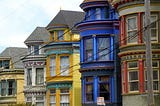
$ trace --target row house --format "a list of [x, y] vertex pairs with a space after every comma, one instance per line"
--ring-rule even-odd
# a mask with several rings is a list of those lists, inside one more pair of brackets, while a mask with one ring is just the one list
[[[112, 2], [119, 15], [120, 25], [120, 51], [119, 55], [121, 59], [121, 66], [122, 86], [123, 106], [147, 106], [147, 84], [146, 59], [145, 52], [146, 48], [145, 44], [144, 27], [144, 18], [145, 20], [144, 13], [145, 8], [144, 5], [144, 0], [115, 0]], [[160, 25], [159, 19], [160, 17], [160, 1], [158, 0], [151, 0], [151, 4], [150, 8], [151, 14], [151, 23], [150, 28], [151, 34], [152, 56], [153, 81], [153, 90], [154, 94], [155, 106], [159, 106], [160, 104], [160, 94], [159, 96], [160, 90], [160, 38], [160, 29], [159, 31]]]
[[60, 10], [59, 12], [48, 25], [47, 27], [46, 27], [50, 34], [50, 43], [46, 45], [45, 49], [46, 61], [46, 85], [47, 95], [46, 93], [47, 105], [45, 106], [81, 106], [81, 83], [80, 78], [81, 76], [79, 72], [79, 44], [79, 33], [74, 27], [74, 25], [82, 20], [84, 16], [83, 12], [72, 11]]
[[24, 89], [25, 103], [31, 105], [41, 106], [45, 106], [46, 102], [45, 104], [46, 88], [45, 84], [46, 70], [46, 58], [44, 54], [44, 47], [47, 42], [49, 42], [49, 34], [45, 27], [37, 27], [24, 42], [27, 45], [28, 49], [28, 54], [22, 58], [24, 66]]
[[21, 60], [20, 61], [21, 57], [22, 56], [27, 54], [27, 48], [11, 47], [7, 47], [0, 55], [0, 106], [4, 106], [20, 104], [24, 104], [24, 96], [23, 92], [24, 78], [24, 73], [23, 64]]
[[99, 104], [96, 102], [101, 102], [101, 105], [110, 106], [121, 106], [121, 95], [120, 74], [120, 70], [119, 59], [117, 55], [118, 49], [118, 44], [119, 24], [117, 15], [115, 11], [112, 7], [108, 2], [107, 0], [84, 0], [80, 6], [84, 11], [85, 13], [84, 21], [77, 24], [77, 27], [80, 32], [80, 67], [82, 87], [82, 105], [85, 106], [96, 106]]

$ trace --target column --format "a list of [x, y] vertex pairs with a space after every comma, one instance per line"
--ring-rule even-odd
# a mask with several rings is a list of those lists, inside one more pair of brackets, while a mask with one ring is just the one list
[[36, 68], [34, 67], [32, 67], [32, 76], [31, 74], [32, 78], [31, 76], [32, 84], [32, 86], [35, 86], [35, 82], [36, 72]]
[[98, 56], [97, 52], [97, 48], [96, 35], [93, 35], [93, 60], [97, 61], [95, 60], [97, 60], [97, 54]]
[[114, 51], [113, 53], [114, 49], [114, 45], [113, 36], [110, 36], [110, 54], [109, 52], [110, 56], [110, 60], [113, 60], [114, 56]]
[[142, 93], [144, 92], [144, 74], [143, 61], [141, 58], [139, 61], [139, 79], [140, 87], [139, 92]]
[[81, 38], [80, 43], [80, 62], [82, 63], [84, 60], [84, 49], [83, 51], [84, 47], [84, 42], [83, 38]]
[[98, 77], [96, 76], [94, 76], [94, 81], [93, 88], [94, 86], [93, 90], [94, 92], [93, 91], [94, 95], [94, 103], [97, 103], [98, 91]]
[[111, 102], [114, 102], [115, 100], [115, 91], [114, 80], [114, 76], [111, 76], [110, 79], [110, 83], [111, 87], [110, 92], [111, 90]]
[[139, 12], [138, 15], [138, 22], [137, 20], [138, 24], [137, 22], [138, 26], [138, 43], [142, 43], [142, 39], [143, 41], [142, 36], [142, 31], [141, 27], [142, 29], [141, 20], [141, 14], [143, 13]]
[[85, 103], [85, 81], [84, 77], [81, 78], [82, 88], [82, 103]]
[[128, 62], [124, 61], [124, 93], [128, 93], [128, 79], [127, 72], [128, 74], [127, 69], [127, 63]]
[[126, 27], [125, 16], [122, 16], [122, 20], [121, 18], [122, 23], [121, 28], [122, 26], [121, 31], [122, 42], [121, 40], [123, 46], [124, 45], [126, 44], [126, 39], [127, 41], [125, 31], [126, 28], [124, 27]]

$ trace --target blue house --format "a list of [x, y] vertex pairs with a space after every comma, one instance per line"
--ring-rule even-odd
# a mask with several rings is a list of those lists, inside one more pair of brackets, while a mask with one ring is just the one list
[[84, 11], [85, 13], [84, 21], [81, 22], [76, 25], [78, 29], [80, 32], [80, 60], [81, 66], [80, 73], [81, 71], [82, 91], [82, 106], [97, 106], [97, 102], [100, 98], [103, 103], [103, 98], [106, 106], [121, 106], [121, 99], [120, 74], [120, 70], [119, 59], [117, 55], [118, 51], [118, 44], [119, 24], [117, 15], [115, 11], [112, 7], [107, 0], [84, 0], [80, 6]]

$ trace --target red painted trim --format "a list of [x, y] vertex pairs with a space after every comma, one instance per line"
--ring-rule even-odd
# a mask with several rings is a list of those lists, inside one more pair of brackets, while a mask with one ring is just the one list
[[128, 62], [124, 61], [124, 93], [128, 93], [128, 81], [127, 68], [127, 63]]
[[142, 93], [144, 92], [144, 75], [143, 64], [143, 60], [141, 58], [139, 61], [139, 81], [140, 85], [139, 83], [140, 87], [139, 92]]
[[138, 22], [137, 20], [138, 24], [137, 22], [138, 26], [138, 43], [142, 43], [142, 35], [141, 26], [142, 28], [141, 23], [141, 17], [142, 13], [140, 11], [138, 14]]
[[122, 23], [120, 18], [119, 25], [119, 38], [120, 42], [119, 40], [120, 46], [122, 46], [122, 41], [121, 43], [122, 39], [122, 35], [121, 28]]
[[124, 45], [125, 45], [126, 38], [124, 37], [126, 37], [125, 34], [125, 17], [123, 15], [121, 21], [123, 22], [121, 23], [122, 25], [121, 24], [122, 30], [121, 34], [122, 32], [122, 41], [121, 41], [123, 46]]

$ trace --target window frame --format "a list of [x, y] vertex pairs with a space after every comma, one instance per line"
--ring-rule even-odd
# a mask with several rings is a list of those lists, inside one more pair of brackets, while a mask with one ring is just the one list
[[[69, 76], [70, 74], [70, 56], [68, 55], [61, 55], [59, 56], [60, 60], [60, 66], [59, 65], [60, 69], [60, 76]], [[67, 65], [69, 66], [65, 66], [64, 68], [63, 66], [65, 65], [62, 65], [61, 62], [61, 58], [63, 57], [67, 57], [69, 63]], [[63, 68], [60, 68], [62, 67]]]
[[[35, 83], [36, 83], [36, 85], [43, 85], [44, 82], [44, 68], [36, 68], [36, 78], [35, 78]], [[38, 72], [38, 70], [42, 72]], [[37, 73], [38, 72], [38, 73]], [[38, 81], [39, 80], [39, 81]]]
[[[56, 105], [56, 89], [50, 89], [50, 102], [50, 106], [51, 106], [53, 105], [51, 104]], [[51, 96], [53, 96], [55, 100], [53, 101], [51, 101]], [[52, 91], [54, 91], [54, 93], [51, 92]]]
[[[60, 88], [60, 105], [61, 106], [62, 103], [64, 105], [65, 103], [65, 106], [68, 106], [66, 105], [70, 106], [70, 89], [68, 88]], [[68, 96], [68, 101], [65, 101], [65, 102], [61, 100], [62, 97], [61, 96]], [[63, 90], [67, 90], [67, 92], [61, 92]]]
[[[49, 66], [50, 74], [51, 78], [53, 76], [56, 76], [56, 72], [57, 68], [55, 67], [57, 67], [56, 60], [56, 56], [51, 56], [50, 59], [49, 64], [50, 62]], [[51, 64], [53, 61], [55, 61], [54, 64], [51, 65]], [[52, 59], [55, 59], [53, 60], [52, 61], [51, 63], [51, 58]], [[50, 69], [53, 68], [53, 70]], [[52, 74], [53, 74], [54, 75], [52, 75]]]
[[[87, 76], [85, 79], [85, 101], [88, 102], [93, 102], [94, 100], [94, 80], [93, 76]], [[92, 91], [91, 92], [87, 92], [87, 85], [91, 85], [92, 87]], [[87, 95], [89, 95], [87, 94], [92, 95], [92, 100], [87, 100]], [[92, 80], [91, 81], [87, 81], [87, 78], [92, 78]]]
[[98, 8], [95, 8], [95, 20], [101, 20], [102, 18], [101, 14], [102, 10], [99, 6]]
[[[87, 37], [85, 38], [84, 39], [84, 45], [83, 43], [84, 47], [84, 62], [88, 62], [93, 61], [93, 48], [94, 50], [93, 46], [94, 48], [93, 44], [94, 42], [92, 37]], [[86, 45], [87, 45], [87, 40], [91, 40], [90, 42], [88, 41], [90, 44], [91, 42], [90, 46], [91, 44], [91, 48], [88, 48], [88, 50]]]
[[[28, 68], [27, 71], [27, 84], [26, 82], [27, 86], [31, 86], [32, 84], [32, 68]], [[30, 71], [30, 72], [29, 73], [29, 71]]]
[[[127, 62], [127, 66], [128, 72], [127, 70], [128, 74], [128, 90], [130, 93], [139, 92], [139, 63], [138, 61], [130, 61], [132, 62]], [[138, 83], [137, 86], [138, 86], [137, 90], [131, 90], [130, 86], [131, 88], [131, 83], [135, 83], [136, 81]], [[130, 73], [133, 72], [137, 72], [137, 79], [130, 79]], [[129, 67], [129, 63], [132, 63], [135, 62], [137, 63], [137, 66], [135, 67]]]
[[[129, 42], [130, 38], [129, 37], [132, 37], [136, 35], [133, 35], [129, 36], [129, 34], [127, 33], [136, 31], [136, 33], [135, 34], [138, 32], [138, 26], [137, 22], [138, 24], [138, 19], [137, 15], [132, 15], [134, 16], [129, 16], [126, 18], [127, 24], [124, 26], [126, 26], [126, 30], [127, 40], [126, 38], [127, 44], [134, 44], [138, 43], [138, 36], [134, 37], [134, 39], [137, 39]], [[127, 20], [135, 18], [135, 22], [136, 28], [135, 29], [131, 28], [131, 30], [127, 29], [131, 26], [129, 26], [129, 21]]]

